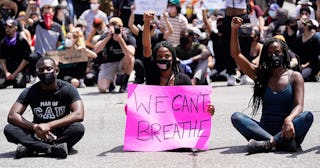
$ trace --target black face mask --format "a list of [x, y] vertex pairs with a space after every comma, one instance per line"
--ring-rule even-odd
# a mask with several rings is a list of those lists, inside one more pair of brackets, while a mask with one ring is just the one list
[[183, 45], [184, 45], [188, 44], [189, 40], [189, 38], [187, 37], [181, 37], [180, 40], [180, 44]]
[[273, 54], [270, 61], [271, 62], [271, 66], [272, 68], [276, 68], [280, 67], [283, 63], [283, 55]]
[[50, 85], [55, 79], [54, 73], [56, 72], [49, 72], [51, 73], [46, 73], [38, 74], [38, 78], [39, 77], [41, 83], [45, 85]]
[[165, 71], [169, 69], [170, 65], [170, 61], [168, 60], [156, 60], [157, 67], [162, 71]]

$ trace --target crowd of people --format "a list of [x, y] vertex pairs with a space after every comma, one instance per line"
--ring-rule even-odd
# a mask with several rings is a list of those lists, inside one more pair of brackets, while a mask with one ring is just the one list
[[[81, 1], [63, 0], [45, 0], [51, 4], [30, 0], [1, 0], [0, 5], [0, 47], [1, 73], [0, 88], [5, 88], [11, 85], [15, 88], [25, 88], [28, 83], [33, 84], [29, 91], [24, 91], [14, 105], [9, 114], [9, 122], [13, 123], [4, 129], [9, 142], [27, 144], [35, 150], [66, 158], [65, 149], [70, 148], [82, 137], [84, 130], [81, 124], [74, 124], [83, 120], [83, 109], [81, 100], [77, 93], [68, 83], [78, 88], [96, 85], [100, 93], [114, 92], [116, 84], [120, 86], [119, 92], [125, 92], [130, 75], [135, 71], [135, 78], [133, 83], [153, 85], [205, 85], [218, 80], [226, 81], [226, 85], [249, 84], [254, 85], [253, 104], [254, 114], [262, 106], [262, 114], [261, 122], [257, 122], [240, 113], [232, 114], [232, 123], [249, 141], [249, 153], [272, 150], [275, 145], [295, 152], [302, 142], [313, 120], [311, 112], [303, 112], [303, 85], [305, 81], [319, 82], [320, 37], [319, 28], [320, 13], [315, 2], [304, 0], [297, 1], [294, 16], [290, 16], [288, 10], [282, 7], [284, 1], [268, 0], [265, 4], [257, 0], [226, 0], [224, 8], [212, 10], [201, 0], [197, 3], [187, 2], [183, 3], [178, 0], [168, 0], [167, 9], [160, 13], [149, 10], [142, 15], [135, 15], [136, 5], [133, 0], [85, 0]], [[58, 88], [68, 96], [66, 104], [58, 105], [68, 107], [62, 116], [39, 115], [36, 124], [32, 124], [21, 117], [27, 105], [44, 110], [47, 106], [40, 107], [36, 102], [41, 100], [28, 99], [32, 94], [41, 93], [53, 94], [50, 99], [51, 103], [62, 101], [52, 91]], [[89, 61], [72, 63], [63, 63], [45, 56], [50, 51], [59, 51], [68, 49], [81, 50]], [[60, 145], [51, 145], [29, 138], [34, 130], [39, 139], [49, 140], [57, 133]], [[75, 132], [57, 129], [67, 126], [76, 127]], [[283, 103], [276, 107], [279, 111], [273, 111], [275, 105], [271, 103], [276, 100]], [[281, 96], [273, 93], [279, 93], [285, 89], [289, 94]], [[273, 119], [274, 112], [279, 116]], [[43, 120], [51, 124], [42, 124]], [[69, 134], [75, 135], [71, 140]], [[76, 114], [70, 115], [69, 110]], [[249, 127], [255, 124], [255, 128]], [[20, 150], [26, 150], [20, 146]]]

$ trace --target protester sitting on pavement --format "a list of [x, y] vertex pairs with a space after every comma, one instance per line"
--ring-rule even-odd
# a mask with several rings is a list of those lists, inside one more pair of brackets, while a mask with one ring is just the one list
[[197, 43], [193, 42], [194, 37], [194, 33], [192, 30], [188, 29], [184, 29], [181, 31], [180, 38], [180, 44], [176, 47], [175, 48], [177, 57], [180, 61], [180, 65], [181, 64], [185, 67], [185, 71], [188, 76], [192, 79], [192, 83], [193, 85], [200, 84], [207, 84], [206, 77], [208, 65], [208, 58], [210, 54], [210, 51], [202, 44]]
[[231, 36], [230, 51], [233, 58], [242, 71], [255, 81], [252, 101], [253, 115], [256, 114], [262, 104], [262, 114], [259, 122], [242, 113], [238, 112], [234, 113], [231, 118], [232, 123], [237, 130], [249, 141], [247, 150], [249, 154], [261, 152], [267, 152], [275, 149], [293, 152], [298, 150], [313, 122], [313, 116], [311, 112], [303, 112], [304, 98], [304, 81], [300, 73], [288, 69], [289, 65], [289, 59], [287, 46], [284, 41], [278, 39], [272, 38], [265, 42], [262, 51], [260, 58], [259, 66], [252, 64], [241, 54], [239, 45], [238, 34], [238, 30], [242, 23], [242, 19], [238, 17], [233, 17], [231, 25]]
[[[178, 65], [181, 65], [177, 62], [175, 48], [171, 44], [166, 41], [159, 42], [155, 46], [151, 46], [151, 39], [150, 23], [155, 17], [153, 11], [148, 11], [144, 13], [144, 24], [142, 44], [143, 44], [143, 54], [145, 58], [144, 61], [146, 76], [146, 84], [151, 85], [161, 85], [165, 86], [170, 85], [192, 85], [191, 80], [185, 73], [184, 75], [182, 68]], [[152, 50], [153, 47], [153, 52]]]
[[18, 26], [18, 22], [12, 19], [8, 19], [5, 26], [6, 36], [1, 40], [0, 45], [0, 61], [2, 68], [1, 68], [4, 73], [3, 79], [0, 79], [0, 88], [5, 88], [10, 85], [13, 85], [14, 88], [25, 88], [26, 86], [27, 69], [26, 68], [28, 63], [28, 59], [31, 52], [30, 46], [26, 40], [21, 36], [19, 32], [17, 32]]
[[[145, 80], [145, 71], [143, 63], [143, 52], [142, 39], [143, 25], [136, 25], [134, 24], [135, 20], [135, 11], [135, 5], [131, 5], [131, 14], [129, 20], [128, 26], [130, 29], [133, 35], [136, 39], [137, 46], [135, 54], [135, 64], [134, 62], [135, 78], [134, 83], [142, 84]], [[168, 20], [168, 11], [163, 13], [167, 28], [166, 32], [162, 33], [159, 28], [159, 21], [155, 16], [155, 19], [151, 21], [150, 25], [151, 45], [153, 46], [157, 43], [164, 40], [166, 36], [171, 35], [173, 30], [172, 26]]]
[[305, 81], [317, 81], [316, 76], [318, 73], [320, 69], [319, 63], [320, 47], [320, 40], [317, 36], [316, 33], [317, 21], [312, 19], [306, 18], [302, 18], [304, 19], [300, 19], [302, 27], [303, 27], [303, 32], [299, 35], [294, 34], [294, 31], [291, 30], [291, 33], [288, 32], [286, 39], [287, 41], [291, 41], [291, 47], [292, 51], [298, 55], [300, 59], [301, 67], [301, 72], [303, 77]]
[[128, 34], [123, 26], [123, 23], [121, 19], [117, 17], [112, 17], [109, 22], [109, 32], [101, 36], [100, 40], [96, 44], [94, 47], [94, 52], [98, 54], [98, 59], [102, 58], [101, 59], [102, 63], [100, 67], [98, 78], [98, 89], [100, 93], [106, 93], [108, 90], [110, 93], [110, 84], [116, 80], [116, 75], [121, 74], [127, 75], [126, 76], [123, 84], [120, 88], [119, 92], [125, 92], [129, 77], [133, 69], [134, 63], [134, 58], [136, 43], [135, 38]]
[[[85, 88], [87, 86], [84, 84], [84, 80], [88, 63], [89, 62], [80, 62], [76, 63], [69, 63], [65, 64], [63, 63], [59, 63], [59, 67], [60, 71], [58, 78], [69, 82], [75, 87]], [[74, 31], [67, 33], [65, 41], [65, 44], [59, 47], [58, 50], [66, 50], [71, 49], [82, 50], [90, 60], [90, 58], [95, 58], [97, 57], [96, 53], [95, 53], [84, 46], [78, 43], [82, 40], [81, 39], [79, 34], [80, 32], [76, 30], [72, 30]]]
[[[55, 61], [50, 57], [41, 57], [36, 65], [37, 73], [41, 81], [24, 90], [20, 95], [9, 111], [8, 118], [9, 124], [5, 126], [4, 133], [8, 141], [12, 143], [18, 144], [15, 157], [20, 158], [28, 156], [35, 156], [38, 154], [45, 154], [51, 157], [66, 158], [70, 149], [84, 136], [84, 126], [79, 122], [83, 121], [84, 115], [84, 110], [83, 103], [77, 90], [70, 84], [61, 80], [57, 79], [58, 71], [59, 71]], [[28, 121], [23, 115], [29, 105], [33, 113], [33, 121]]]

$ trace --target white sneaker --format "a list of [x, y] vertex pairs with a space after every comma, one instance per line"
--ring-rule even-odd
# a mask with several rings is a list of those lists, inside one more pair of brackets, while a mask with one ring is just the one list
[[246, 75], [243, 75], [241, 76], [240, 85], [253, 85], [254, 83], [254, 82], [251, 78]]
[[235, 86], [236, 84], [236, 80], [235, 75], [228, 75], [227, 80], [227, 86]]

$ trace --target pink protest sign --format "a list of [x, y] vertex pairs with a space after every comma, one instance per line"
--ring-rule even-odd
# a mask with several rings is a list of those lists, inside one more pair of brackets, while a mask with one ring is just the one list
[[211, 116], [209, 112], [207, 112], [207, 105], [210, 104], [210, 97], [212, 88], [209, 86], [158, 86], [144, 85], [128, 84], [127, 116], [124, 145], [124, 150], [129, 151], [160, 151], [181, 148], [196, 148], [202, 150], [207, 150], [209, 145], [210, 132], [211, 128]]

